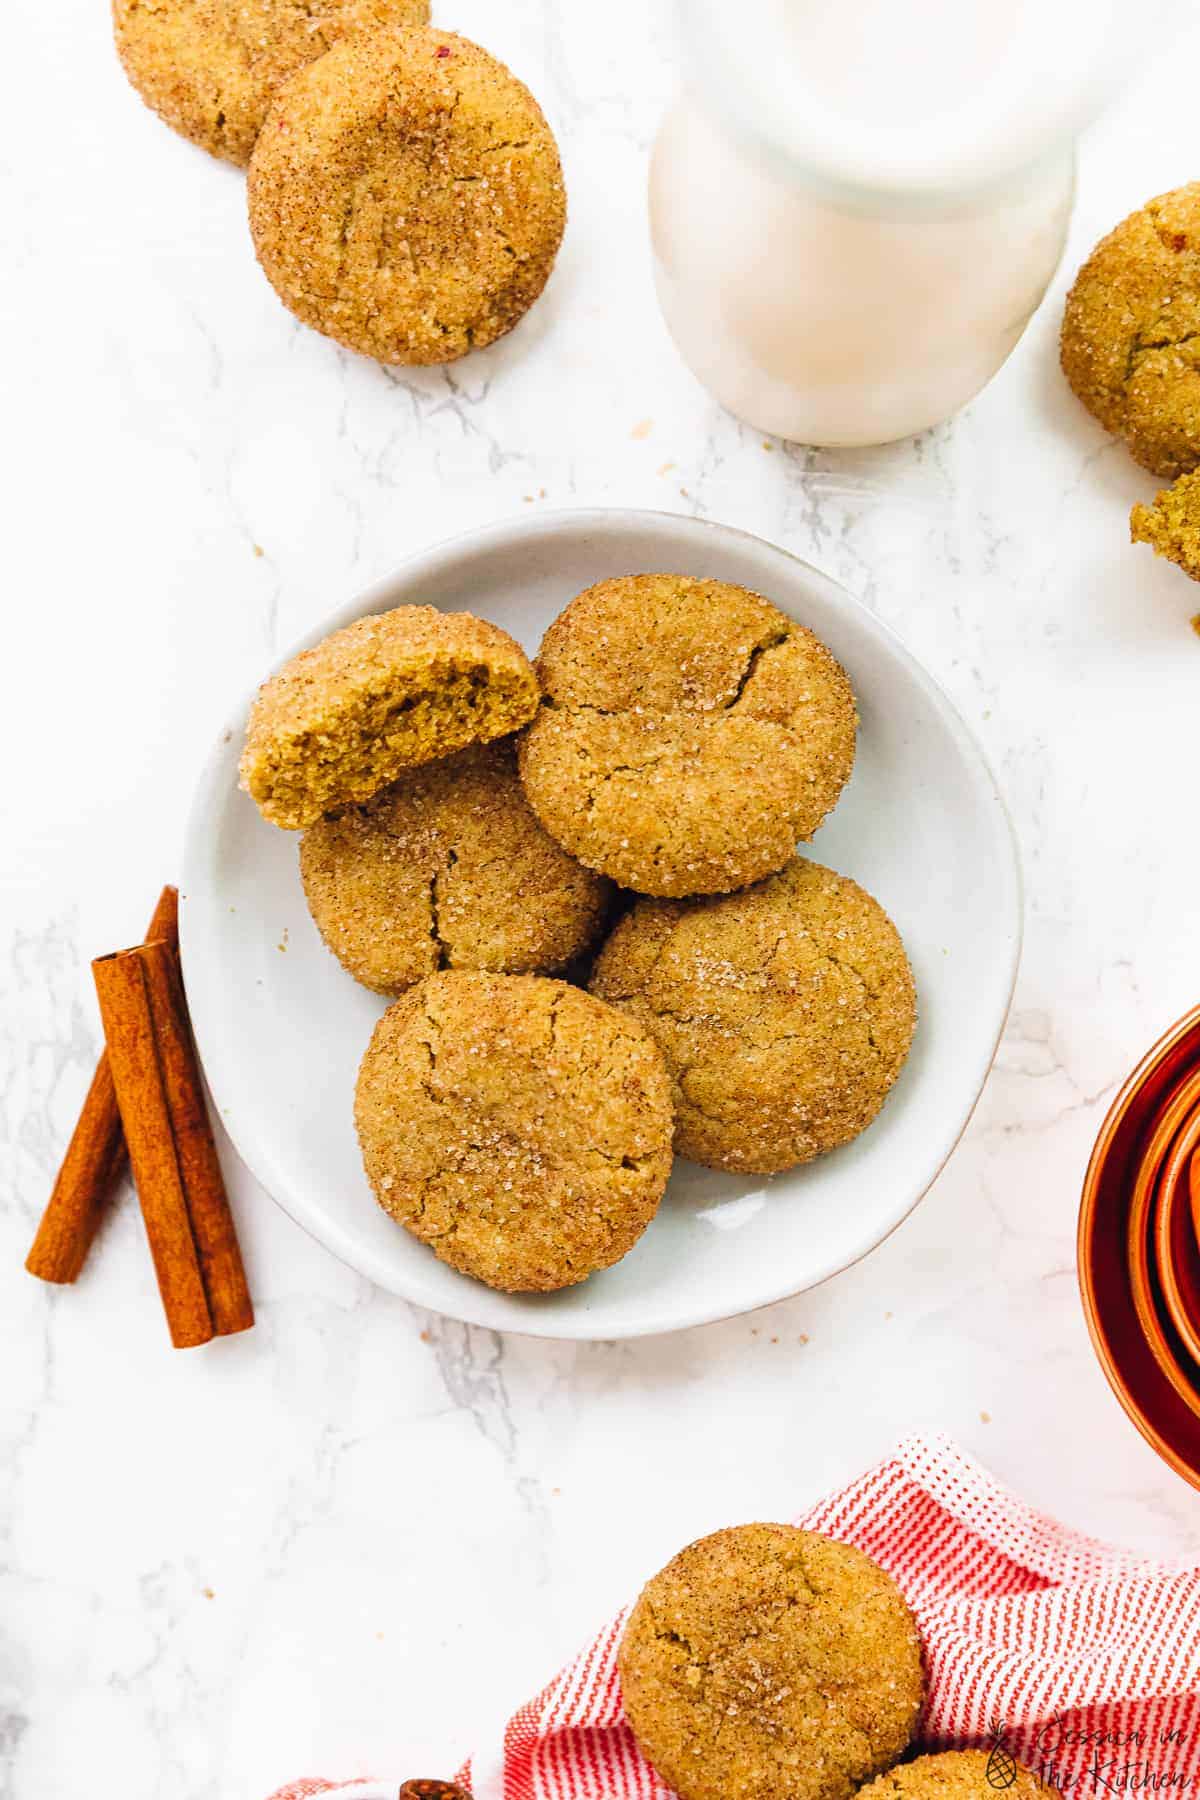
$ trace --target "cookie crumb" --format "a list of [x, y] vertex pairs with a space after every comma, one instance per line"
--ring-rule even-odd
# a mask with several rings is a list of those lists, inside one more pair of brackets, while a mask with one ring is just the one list
[[1200, 470], [1182, 476], [1171, 486], [1159, 491], [1151, 505], [1135, 504], [1130, 515], [1131, 542], [1148, 544], [1156, 554], [1174, 563], [1193, 580], [1200, 580]]

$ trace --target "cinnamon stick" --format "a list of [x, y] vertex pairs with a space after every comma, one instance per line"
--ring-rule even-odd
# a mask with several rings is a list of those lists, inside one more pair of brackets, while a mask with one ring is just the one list
[[191, 1347], [211, 1340], [214, 1330], [183, 1184], [145, 968], [147, 946], [94, 960], [93, 969], [113, 1081], [129, 1155], [172, 1342], [177, 1347]]
[[[126, 1165], [125, 1143], [107, 1053], [102, 1053], [25, 1265], [30, 1273], [49, 1283], [72, 1283], [80, 1273], [93, 1240]], [[172, 885], [163, 888], [146, 936], [176, 945], [178, 926], [178, 892]]]
[[252, 1327], [254, 1316], [236, 1233], [209, 1118], [191, 1032], [177, 958], [168, 943], [149, 942], [139, 951], [174, 1137], [175, 1151], [213, 1328], [217, 1335], [229, 1335]]

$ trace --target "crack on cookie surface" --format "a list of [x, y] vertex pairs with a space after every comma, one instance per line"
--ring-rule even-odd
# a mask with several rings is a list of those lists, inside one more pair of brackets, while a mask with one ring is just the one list
[[[388, 364], [444, 364], [494, 341], [514, 326], [538, 297], [553, 266], [565, 225], [566, 201], [557, 145], [535, 99], [510, 71], [478, 46], [454, 34], [416, 30], [347, 37], [285, 90], [272, 117], [281, 129], [263, 131], [250, 165], [250, 222], [259, 260], [283, 301], [307, 323], [350, 347]], [[341, 244], [329, 242], [323, 222], [345, 208]]]
[[844, 673], [824, 644], [760, 596], [725, 584], [663, 574], [603, 582], [576, 598], [547, 632], [537, 662], [542, 701], [521, 745], [521, 775], [532, 804], [549, 831], [580, 860], [634, 890], [662, 897], [731, 891], [780, 867], [834, 805], [853, 763], [856, 720], [853, 696]]
[[215, 156], [243, 165], [248, 161], [275, 93], [293, 76], [336, 44], [347, 32], [368, 27], [420, 27], [429, 19], [429, 0], [325, 0], [318, 6], [287, 0], [161, 0], [152, 7], [135, 0], [117, 0], [112, 12], [117, 48], [129, 79], [141, 97], [168, 125]]
[[359, 1077], [355, 1115], [369, 1179], [383, 1208], [459, 1270], [510, 1291], [537, 1291], [571, 1285], [624, 1255], [654, 1216], [671, 1167], [670, 1086], [660, 1052], [636, 1022], [562, 982], [451, 970], [430, 977], [393, 1006], [376, 1028]]
[[790, 1527], [751, 1524], [716, 1533], [683, 1551], [647, 1585], [629, 1617], [618, 1656], [625, 1710], [641, 1749], [662, 1779], [683, 1800], [780, 1800], [847, 1800], [857, 1786], [894, 1762], [911, 1740], [923, 1698], [923, 1669], [915, 1624], [895, 1584], [860, 1552]]

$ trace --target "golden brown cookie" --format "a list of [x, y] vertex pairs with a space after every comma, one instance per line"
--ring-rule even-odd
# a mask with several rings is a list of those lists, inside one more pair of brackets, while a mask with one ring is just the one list
[[923, 1756], [891, 1769], [860, 1790], [861, 1800], [997, 1800], [997, 1796], [1007, 1796], [1014, 1800], [1062, 1800], [1057, 1791], [1031, 1770], [1015, 1763], [1002, 1745], [991, 1750], [953, 1751]]
[[590, 991], [628, 1012], [654, 1034], [673, 1078], [677, 1153], [712, 1168], [767, 1175], [801, 1164], [856, 1137], [875, 1118], [906, 1058], [915, 1028], [915, 988], [900, 936], [882, 908], [856, 882], [798, 857], [777, 874], [733, 896], [682, 902], [640, 900], [618, 925], [596, 961]]
[[521, 776], [530, 802], [549, 832], [579, 860], [637, 892], [667, 897], [730, 891], [780, 868], [833, 807], [850, 773], [855, 751], [856, 705], [845, 673], [821, 641], [759, 595], [727, 584], [660, 573], [601, 582], [577, 597], [548, 629], [536, 662], [543, 704], [520, 749]]
[[553, 1290], [573, 1285], [624, 1257], [651, 1222], [667, 1183], [672, 1161], [670, 1083], [655, 1043], [635, 1022], [567, 983], [535, 977], [448, 970], [429, 977], [394, 1003], [379, 1021], [360, 1069], [354, 1112], [367, 1175], [380, 1205], [450, 1266], [495, 1288], [516, 1292]]
[[1194, 580], [1200, 580], [1200, 469], [1180, 477], [1172, 486], [1158, 492], [1152, 505], [1136, 504], [1131, 511], [1131, 542], [1149, 544], [1157, 554], [1173, 562]]
[[646, 1585], [630, 1617], [618, 1655], [624, 1707], [639, 1746], [662, 1780], [683, 1800], [848, 1800], [859, 1786], [897, 1760], [910, 1743], [924, 1698], [922, 1659], [917, 1629], [902, 1594], [890, 1576], [854, 1547], [786, 1525], [754, 1524], [722, 1530], [687, 1547]]
[[1200, 182], [1157, 196], [1123, 221], [1098, 244], [1082, 267], [1067, 300], [1061, 338], [1061, 365], [1075, 394], [1107, 430], [1124, 439], [1136, 461], [1159, 475], [1174, 476], [1200, 464]]
[[292, 659], [261, 687], [250, 712], [240, 770], [241, 782], [269, 821], [289, 830], [311, 826], [327, 811], [366, 801], [406, 769], [510, 733], [525, 724], [537, 707], [536, 677], [521, 647], [501, 628], [466, 613], [444, 613], [432, 607], [406, 606], [360, 619]]
[[386, 364], [442, 364], [489, 344], [513, 328], [541, 293], [555, 260], [565, 225], [565, 193], [557, 147], [536, 100], [508, 69], [476, 44], [449, 33], [417, 29], [375, 32], [344, 40], [298, 75], [281, 91], [255, 148], [249, 172], [249, 221], [259, 262], [282, 300], [304, 323]]
[[588, 949], [604, 923], [611, 885], [569, 857], [541, 827], [524, 798], [517, 775], [514, 745], [508, 740], [468, 750], [412, 770], [364, 804], [321, 819], [303, 834], [299, 865], [309, 909], [326, 943], [352, 976], [374, 991], [393, 996], [440, 968], [477, 968], [499, 973], [547, 973], [561, 970]]
[[171, 127], [212, 154], [239, 164], [247, 163], [274, 94], [290, 77], [350, 32], [392, 26], [423, 26], [429, 18], [429, 0], [112, 0], [117, 49], [129, 80], [145, 102]]

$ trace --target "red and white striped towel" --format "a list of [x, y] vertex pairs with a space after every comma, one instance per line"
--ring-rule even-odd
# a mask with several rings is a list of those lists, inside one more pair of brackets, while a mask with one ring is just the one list
[[[1001, 1721], [1007, 1749], [1069, 1795], [1158, 1791], [1200, 1795], [1200, 1566], [1163, 1563], [1129, 1554], [1074, 1533], [1016, 1499], [959, 1449], [944, 1439], [913, 1438], [902, 1444], [894, 1456], [802, 1517], [797, 1523], [858, 1546], [894, 1575], [916, 1614], [925, 1648], [929, 1687], [919, 1746], [928, 1750], [988, 1743], [993, 1721]], [[458, 1776], [479, 1800], [663, 1800], [669, 1792], [642, 1760], [623, 1717], [615, 1657], [626, 1615], [624, 1610], [535, 1698], [513, 1715], [499, 1744], [479, 1749]], [[402, 1778], [345, 1784], [309, 1779], [283, 1788], [272, 1800], [394, 1800]]]

